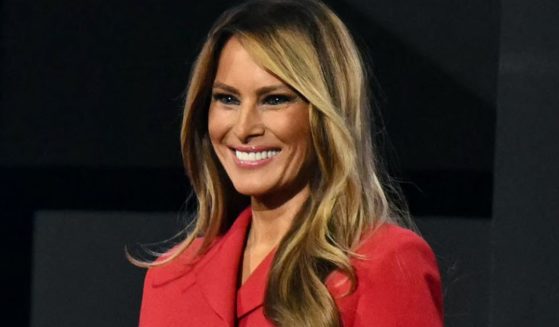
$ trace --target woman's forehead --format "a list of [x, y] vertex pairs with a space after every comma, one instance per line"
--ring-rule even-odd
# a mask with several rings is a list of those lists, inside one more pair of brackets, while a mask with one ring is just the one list
[[255, 88], [268, 87], [272, 86], [277, 87], [282, 85], [289, 88], [286, 83], [257, 63], [236, 37], [232, 37], [226, 43], [221, 52], [218, 63], [217, 72], [215, 77], [214, 84], [227, 85], [238, 87], [251, 88]]

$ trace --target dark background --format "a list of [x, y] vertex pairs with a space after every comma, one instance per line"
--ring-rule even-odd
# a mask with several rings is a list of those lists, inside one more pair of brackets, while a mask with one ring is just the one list
[[[130, 265], [124, 257], [124, 246], [165, 240], [185, 224], [183, 205], [189, 189], [180, 165], [179, 134], [182, 101], [190, 66], [210, 25], [232, 1], [41, 1], [13, 0], [1, 2], [2, 68], [0, 126], [0, 215], [3, 225], [3, 296], [10, 303], [8, 315], [16, 326], [136, 326], [144, 271]], [[327, 0], [350, 27], [362, 48], [366, 50], [376, 76], [374, 91], [385, 125], [382, 150], [391, 171], [401, 182], [422, 232], [437, 254], [444, 279], [447, 326], [550, 326], [559, 324], [559, 281], [559, 186], [559, 94], [559, 4], [552, 0], [533, 1], [459, 0], [445, 1]]]

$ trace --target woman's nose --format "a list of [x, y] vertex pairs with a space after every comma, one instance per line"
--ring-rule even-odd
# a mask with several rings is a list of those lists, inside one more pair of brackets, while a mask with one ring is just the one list
[[246, 105], [242, 105], [238, 113], [234, 128], [234, 132], [239, 139], [243, 142], [248, 142], [251, 138], [263, 135], [265, 130], [261, 115], [256, 105], [247, 103]]

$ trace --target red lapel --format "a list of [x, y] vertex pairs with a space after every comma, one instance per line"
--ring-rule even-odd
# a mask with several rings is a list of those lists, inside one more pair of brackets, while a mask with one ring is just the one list
[[238, 291], [237, 296], [237, 318], [240, 319], [260, 306], [263, 305], [268, 281], [269, 273], [276, 251], [275, 247], [263, 260], [248, 278]]
[[228, 326], [234, 326], [236, 306], [237, 280], [247, 231], [251, 221], [252, 213], [250, 206], [240, 214], [225, 235], [217, 239], [209, 251], [198, 260], [191, 262], [195, 249], [201, 245], [202, 239], [196, 239], [187, 252], [180, 256], [172, 263], [160, 270], [153, 280], [153, 285], [157, 287], [175, 281], [179, 282], [183, 293], [196, 282], [204, 297], [211, 307], [223, 320]]
[[233, 224], [223, 237], [218, 238], [210, 250], [198, 260], [191, 263], [193, 252], [201, 245], [202, 239], [197, 239], [188, 250], [171, 264], [154, 276], [153, 285], [157, 287], [174, 281], [178, 282], [184, 294], [195, 283], [202, 292], [205, 299], [210, 306], [228, 326], [233, 326], [236, 318], [241, 318], [262, 305], [264, 301], [269, 272], [276, 250], [272, 250], [245, 282], [239, 290], [237, 290], [238, 279], [245, 241], [252, 216], [252, 211], [249, 206], [238, 216]]
[[242, 212], [228, 231], [215, 245], [210, 253], [203, 258], [196, 266], [195, 270], [196, 282], [202, 291], [206, 299], [214, 310], [228, 325], [233, 326], [235, 319], [235, 308], [237, 288], [237, 281], [247, 230], [251, 220], [252, 212], [250, 207]]

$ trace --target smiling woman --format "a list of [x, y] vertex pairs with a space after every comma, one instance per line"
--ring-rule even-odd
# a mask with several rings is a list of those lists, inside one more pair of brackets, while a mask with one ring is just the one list
[[396, 205], [384, 191], [391, 185], [383, 183], [372, 143], [367, 78], [360, 55], [346, 27], [330, 9], [320, 2], [308, 0], [286, 1], [252, 1], [226, 11], [215, 23], [194, 66], [187, 93], [181, 137], [185, 168], [198, 201], [196, 226], [186, 239], [152, 263], [132, 261], [149, 269], [145, 281], [140, 320], [140, 326], [423, 326], [442, 326], [442, 304], [440, 278], [435, 257], [426, 242], [404, 226], [411, 226], [406, 211]]
[[312, 144], [309, 120], [309, 103], [305, 100], [293, 89], [257, 64], [243, 47], [237, 38], [231, 37], [222, 50], [213, 87], [213, 98], [210, 105], [208, 123], [209, 136], [216, 154], [237, 191], [242, 194], [252, 197], [252, 209], [256, 210], [267, 202], [274, 198], [286, 198], [281, 202], [296, 197], [301, 199], [299, 207], [308, 195], [310, 176], [310, 149]]

